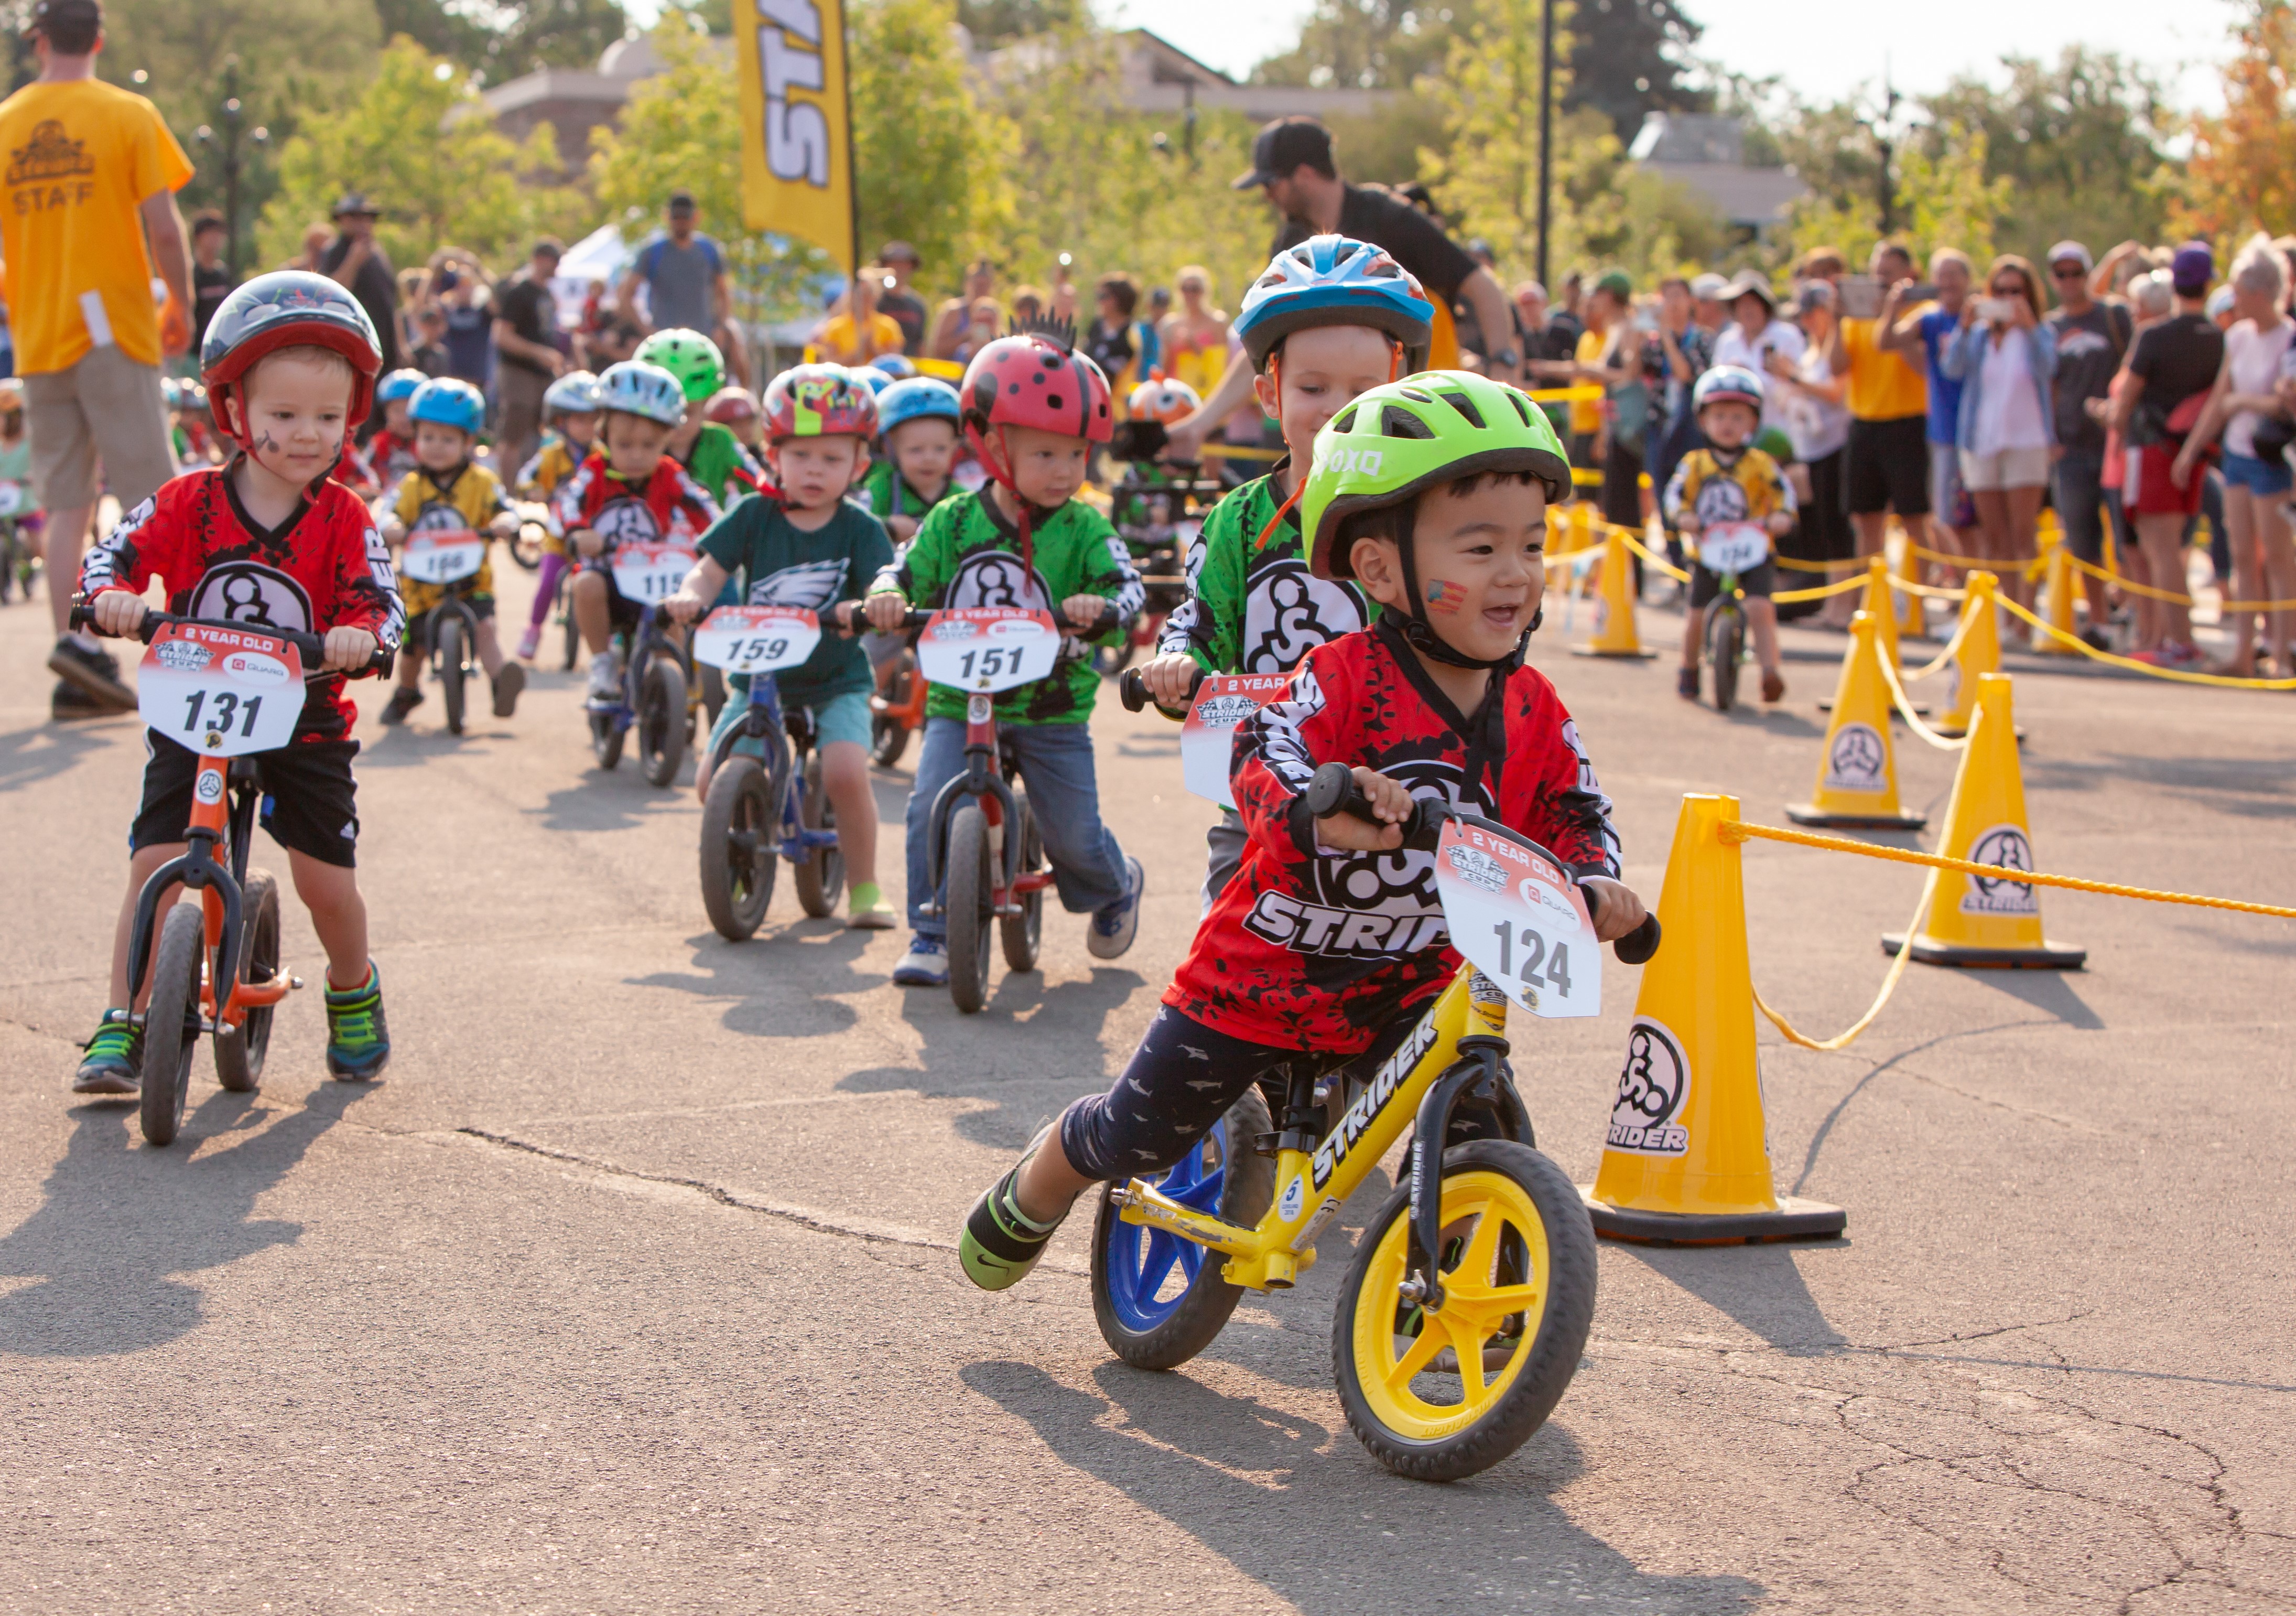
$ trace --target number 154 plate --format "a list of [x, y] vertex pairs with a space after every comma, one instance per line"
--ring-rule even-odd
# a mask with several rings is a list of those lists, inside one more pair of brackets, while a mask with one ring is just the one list
[[137, 685], [139, 713], [148, 727], [199, 754], [230, 757], [276, 750], [290, 742], [304, 702], [303, 670], [297, 650], [286, 641], [262, 635], [195, 625], [169, 625], [156, 635], [139, 666]]
[[1455, 819], [1446, 822], [1436, 854], [1436, 876], [1454, 947], [1520, 1005], [1544, 1018], [1593, 1016], [1600, 1012], [1601, 951], [1582, 897], [1551, 856], [1533, 843]]

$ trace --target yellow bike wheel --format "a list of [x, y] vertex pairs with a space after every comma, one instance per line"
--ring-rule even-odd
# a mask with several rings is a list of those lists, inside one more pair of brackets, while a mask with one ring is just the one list
[[1334, 1372], [1351, 1429], [1386, 1467], [1419, 1479], [1447, 1481], [1480, 1472], [1512, 1453], [1548, 1417], [1578, 1365], [1592, 1318], [1597, 1267], [1592, 1228], [1576, 1190], [1558, 1167], [1529, 1146], [1505, 1141], [1480, 1141], [1445, 1152], [1440, 1194], [1442, 1305], [1431, 1312], [1401, 1297], [1408, 1254], [1408, 1184], [1390, 1197], [1366, 1231], [1339, 1297], [1333, 1332]]

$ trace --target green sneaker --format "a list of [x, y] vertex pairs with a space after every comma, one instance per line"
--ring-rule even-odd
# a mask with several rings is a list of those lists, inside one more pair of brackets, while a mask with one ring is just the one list
[[1021, 1160], [984, 1194], [969, 1215], [960, 1241], [959, 1258], [966, 1276], [983, 1290], [1000, 1291], [1018, 1284], [1033, 1268], [1066, 1214], [1047, 1223], [1037, 1223], [1020, 1210], [1013, 1192], [1018, 1175], [1052, 1132], [1050, 1125], [1038, 1134]]
[[132, 1096], [140, 1093], [143, 1031], [139, 1026], [107, 1019], [83, 1047], [86, 1052], [71, 1086], [71, 1092], [80, 1095]]
[[330, 1076], [343, 1081], [368, 1081], [379, 1076], [389, 1060], [390, 1047], [380, 989], [379, 970], [371, 964], [369, 977], [363, 986], [348, 990], [325, 989], [324, 999], [330, 1030], [326, 1058]]

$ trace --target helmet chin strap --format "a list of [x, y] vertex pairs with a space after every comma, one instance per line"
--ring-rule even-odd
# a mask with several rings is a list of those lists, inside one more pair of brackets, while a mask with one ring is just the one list
[[988, 467], [991, 480], [1006, 489], [1012, 496], [1016, 512], [1016, 522], [1020, 541], [1020, 554], [1028, 574], [1032, 579], [1035, 575], [1033, 558], [1033, 527], [1036, 517], [1052, 514], [1039, 509], [1018, 488], [1011, 461], [1011, 455], [1005, 426], [998, 424], [996, 429], [999, 463], [992, 462]]

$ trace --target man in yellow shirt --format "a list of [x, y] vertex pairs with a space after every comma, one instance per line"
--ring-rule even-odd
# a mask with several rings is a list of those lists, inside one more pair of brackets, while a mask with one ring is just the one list
[[897, 321], [877, 311], [877, 298], [883, 285], [883, 270], [875, 267], [856, 277], [848, 299], [848, 309], [827, 319], [816, 335], [815, 343], [821, 361], [851, 366], [864, 366], [881, 355], [904, 353], [906, 342]]
[[120, 680], [117, 661], [88, 636], [69, 631], [71, 586], [97, 496], [96, 461], [124, 513], [146, 500], [174, 471], [160, 377], [162, 336], [151, 284], [156, 272], [182, 311], [193, 308], [184, 227], [173, 197], [194, 170], [151, 101], [96, 80], [93, 62], [103, 42], [101, 0], [37, 0], [26, 29], [41, 72], [0, 106], [0, 256], [5, 259], [18, 370], [24, 374], [34, 485], [49, 516], [45, 562], [58, 640], [47, 664], [60, 677], [52, 710], [61, 719], [133, 709], [135, 695]]
[[1834, 374], [1848, 376], [1847, 404], [1851, 415], [1844, 469], [1846, 500], [1861, 557], [1882, 553], [1888, 513], [1893, 509], [1913, 537], [1921, 537], [1931, 506], [1926, 425], [1927, 387], [1923, 373], [1877, 340], [1899, 316], [1900, 289], [1913, 276], [1913, 258], [1905, 247], [1886, 240], [1874, 248], [1871, 273], [1890, 291], [1879, 318], [1839, 320], [1827, 360]]

